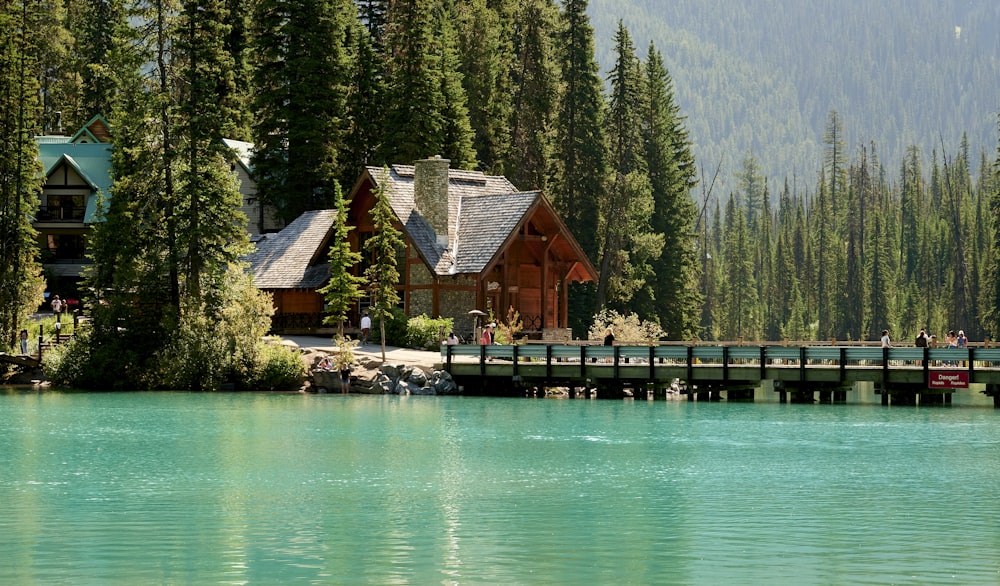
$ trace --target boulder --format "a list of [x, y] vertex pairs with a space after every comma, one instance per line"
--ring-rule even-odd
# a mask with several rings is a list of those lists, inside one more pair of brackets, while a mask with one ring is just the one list
[[384, 394], [420, 395], [456, 394], [459, 389], [447, 371], [435, 371], [429, 376], [422, 369], [411, 366], [387, 365], [382, 366], [376, 374], [372, 384], [372, 390], [381, 390]]

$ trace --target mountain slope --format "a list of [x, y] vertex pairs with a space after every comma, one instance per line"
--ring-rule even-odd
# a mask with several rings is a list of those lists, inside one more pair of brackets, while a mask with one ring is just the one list
[[650, 39], [662, 53], [674, 80], [677, 100], [687, 117], [699, 163], [709, 176], [721, 161], [724, 192], [747, 154], [754, 154], [771, 181], [793, 180], [810, 190], [815, 183], [822, 155], [823, 130], [830, 110], [838, 110], [845, 123], [846, 143], [852, 150], [873, 142], [887, 169], [897, 169], [907, 146], [917, 144], [929, 162], [931, 150], [956, 152], [963, 133], [967, 133], [975, 166], [981, 149], [991, 154], [996, 144], [996, 115], [1000, 108], [1000, 34], [1000, 5], [993, 1], [865, 0], [748, 0], [737, 3], [725, 0], [591, 0], [590, 13], [597, 37], [598, 59], [608, 69], [612, 32], [621, 18], [644, 52]]

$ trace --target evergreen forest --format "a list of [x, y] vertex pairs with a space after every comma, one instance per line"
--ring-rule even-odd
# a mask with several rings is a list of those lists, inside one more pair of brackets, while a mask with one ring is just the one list
[[[951, 33], [901, 35], [907, 20], [927, 18], [932, 2], [879, 5], [876, 14], [899, 4], [902, 23], [889, 37], [917, 60], [904, 63], [871, 52], [882, 45], [833, 43], [829, 31], [880, 32], [866, 2], [842, 2], [818, 12], [788, 2], [741, 3], [574, 0], [64, 0], [52, 3], [16, 0], [0, 7], [2, 208], [4, 333], [12, 341], [18, 323], [38, 302], [40, 269], [24, 211], [36, 205], [39, 183], [31, 136], [79, 126], [95, 114], [105, 114], [115, 135], [114, 185], [103, 222], [95, 228], [87, 284], [96, 297], [93, 334], [74, 361], [130, 387], [213, 388], [225, 379], [260, 385], [262, 350], [253, 346], [269, 316], [268, 302], [256, 293], [240, 260], [250, 248], [238, 211], [239, 194], [221, 138], [252, 141], [259, 196], [289, 222], [306, 210], [335, 208], [363, 169], [441, 154], [455, 167], [505, 175], [520, 189], [543, 189], [600, 274], [597, 282], [571, 288], [571, 318], [577, 335], [584, 335], [599, 310], [633, 313], [662, 327], [669, 339], [870, 339], [883, 329], [908, 338], [923, 326], [934, 332], [963, 328], [972, 340], [1000, 335], [1000, 283], [996, 266], [1000, 207], [996, 108], [997, 40], [978, 28], [997, 18], [976, 2], [955, 9]], [[213, 363], [211, 370], [175, 368], [166, 378], [155, 369], [166, 361], [180, 365]], [[844, 63], [878, 63], [880, 67], [847, 71]], [[795, 47], [812, 39], [813, 52]]]

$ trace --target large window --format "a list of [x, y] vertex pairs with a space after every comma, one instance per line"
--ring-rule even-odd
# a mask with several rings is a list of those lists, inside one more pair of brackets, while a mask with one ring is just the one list
[[53, 261], [57, 262], [59, 261], [80, 260], [84, 258], [85, 246], [85, 239], [83, 235], [77, 234], [49, 234], [47, 237], [47, 247]]

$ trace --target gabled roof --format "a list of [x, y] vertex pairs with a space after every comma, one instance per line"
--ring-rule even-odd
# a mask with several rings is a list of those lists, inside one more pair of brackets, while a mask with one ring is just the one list
[[[384, 178], [384, 168], [367, 166], [366, 173], [376, 188], [383, 180], [387, 181], [390, 205], [418, 252], [432, 270], [441, 276], [459, 273], [479, 273], [509, 234], [501, 225], [512, 222], [515, 227], [527, 208], [526, 199], [540, 196], [536, 191], [530, 196], [522, 193], [517, 197], [506, 198], [496, 196], [518, 194], [518, 189], [504, 177], [487, 175], [481, 172], [449, 169], [449, 241], [447, 246], [440, 244], [431, 226], [415, 208], [414, 191], [414, 165], [393, 165], [389, 170], [389, 175]], [[480, 216], [491, 215], [494, 225], [478, 237], [470, 237], [477, 232], [466, 232], [465, 239], [461, 235], [466, 214], [470, 213], [469, 222], [482, 224], [489, 219]], [[494, 196], [488, 201], [478, 202], [474, 199], [484, 196]], [[489, 215], [489, 204], [497, 206]]]
[[458, 224], [458, 235], [453, 239], [455, 262], [454, 273], [478, 273], [482, 272], [522, 222], [530, 209], [534, 206], [541, 196], [539, 191], [482, 195], [470, 195], [462, 198]]
[[248, 174], [252, 172], [251, 159], [254, 148], [254, 143], [230, 139], [222, 139], [222, 142], [235, 153], [241, 165]]
[[[38, 142], [39, 158], [43, 166], [44, 176], [48, 177], [63, 164], [68, 165], [81, 177], [94, 192], [101, 191], [106, 198], [110, 197], [112, 158], [112, 145], [107, 143]], [[87, 205], [83, 223], [92, 223], [96, 221], [97, 211], [97, 198], [92, 196], [87, 198]]]
[[79, 143], [108, 143], [112, 142], [112, 138], [109, 125], [102, 115], [99, 114], [94, 116], [79, 130], [70, 138], [70, 142]]
[[329, 276], [329, 266], [326, 258], [322, 256], [334, 225], [336, 210], [307, 211], [278, 233], [269, 235], [258, 244], [256, 250], [248, 256], [257, 287], [263, 289], [317, 288], [323, 285]]

